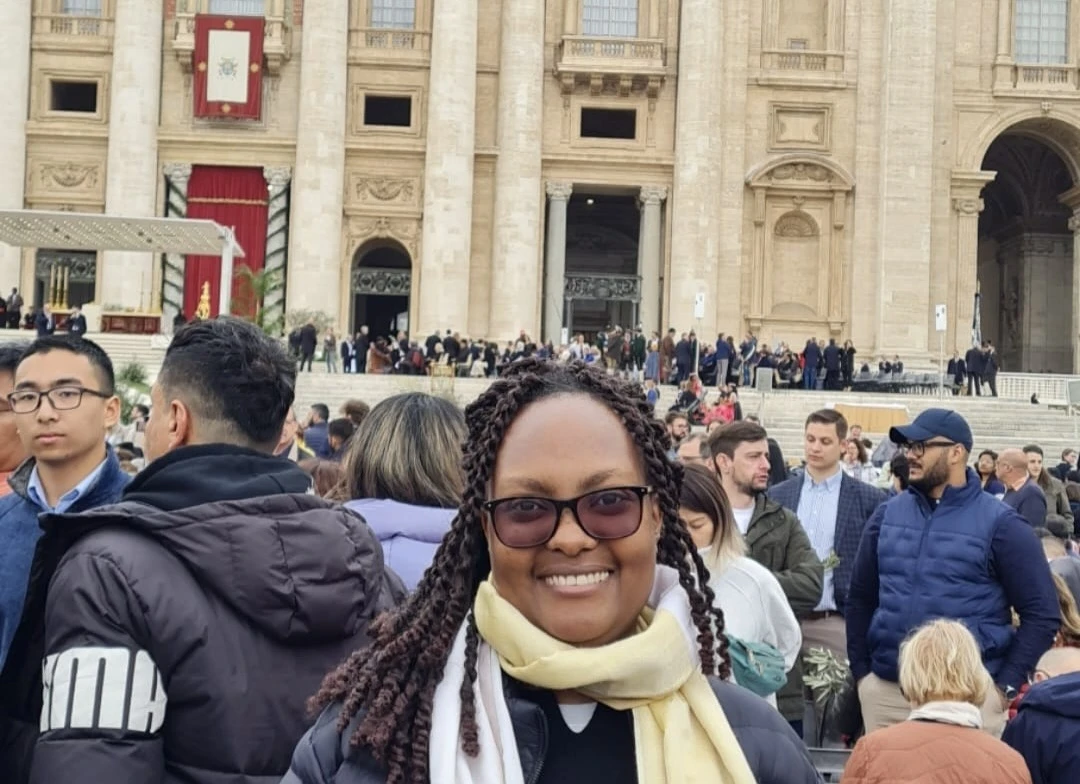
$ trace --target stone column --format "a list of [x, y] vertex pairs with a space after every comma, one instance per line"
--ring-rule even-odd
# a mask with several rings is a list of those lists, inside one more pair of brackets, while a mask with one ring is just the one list
[[979, 216], [985, 205], [980, 196], [983, 187], [994, 179], [996, 172], [954, 172], [952, 179], [952, 205], [956, 218], [956, 242], [955, 271], [949, 322], [952, 334], [947, 336], [947, 344], [962, 354], [971, 346], [971, 329], [974, 318], [974, 298], [979, 286], [978, 275]]
[[723, 140], [717, 137], [722, 124], [723, 90], [723, 3], [712, 0], [684, 0], [681, 10], [681, 28], [678, 70], [679, 99], [677, 110], [672, 221], [671, 279], [668, 283], [668, 325], [682, 331], [698, 326], [693, 314], [696, 294], [705, 293], [706, 309], [700, 332], [704, 336], [716, 333], [718, 302], [718, 266], [720, 251], [719, 207], [721, 187]]
[[543, 331], [544, 339], [552, 341], [557, 347], [561, 339], [561, 330], [565, 324], [565, 275], [568, 202], [572, 193], [572, 183], [548, 182], [546, 188], [549, 201], [545, 267]]
[[489, 336], [500, 341], [512, 339], [523, 329], [533, 337], [540, 335], [540, 312], [537, 290], [540, 274], [544, 206], [542, 176], [545, 2], [541, 0], [514, 0], [503, 4], [498, 101], [498, 153], [495, 176]]
[[[161, 332], [165, 334], [172, 334], [174, 318], [182, 312], [184, 299], [186, 255], [178, 253], [169, 253], [164, 256]], [[188, 163], [168, 163], [163, 166], [163, 172], [171, 186], [166, 191], [166, 216], [172, 218], [185, 218], [187, 214], [187, 201], [189, 181], [192, 173], [192, 165]]]
[[1014, 25], [1013, 8], [1014, 0], [998, 0], [998, 18], [996, 55], [994, 63], [994, 87], [1011, 86], [1012, 77]]
[[349, 0], [322, 0], [305, 4], [302, 31], [302, 48], [295, 169], [292, 189], [288, 268], [287, 309], [320, 311], [330, 316], [333, 324], [338, 322], [339, 298], [328, 294], [338, 291], [340, 284], [342, 229], [344, 210], [344, 178], [347, 100], [348, 26]]
[[639, 196], [641, 207], [641, 217], [639, 241], [638, 273], [641, 279], [641, 301], [638, 319], [648, 339], [653, 331], [661, 332], [660, 313], [660, 279], [662, 268], [663, 245], [661, 228], [663, 204], [668, 195], [667, 188], [660, 186], [642, 186]]
[[881, 168], [880, 213], [877, 262], [880, 272], [877, 309], [878, 319], [878, 351], [889, 355], [902, 353], [914, 360], [930, 357], [930, 333], [933, 328], [932, 305], [930, 301], [931, 238], [933, 163], [934, 159], [933, 124], [927, 119], [934, 117], [937, 0], [886, 0], [881, 88], [881, 132], [879, 140]]
[[1071, 291], [1072, 316], [1071, 323], [1072, 328], [1071, 339], [1073, 354], [1073, 374], [1080, 374], [1080, 212], [1076, 212], [1069, 220], [1068, 227], [1073, 234], [1072, 286]]
[[426, 135], [427, 139], [424, 187], [424, 208], [421, 247], [418, 318], [409, 331], [418, 336], [427, 335], [435, 330], [466, 330], [469, 305], [474, 176], [477, 67], [478, 0], [435, 0], [434, 7]]
[[[159, 173], [157, 139], [160, 97], [163, 26], [163, 4], [141, 0], [116, 0], [111, 81], [105, 193], [107, 214], [128, 217], [151, 217], [155, 216]], [[106, 251], [103, 258], [102, 283], [98, 289], [97, 300], [143, 311], [151, 306], [154, 253]]]
[[266, 324], [279, 323], [284, 328], [286, 294], [286, 268], [289, 225], [288, 189], [292, 176], [292, 168], [287, 166], [263, 168], [268, 187], [267, 239], [264, 264], [264, 268], [268, 273], [276, 272], [279, 280], [277, 286], [266, 293], [263, 304], [264, 319]]
[[[30, 49], [32, 18], [32, 3], [27, 0], [0, 0], [0, 17], [4, 20], [0, 27], [0, 52], [4, 52], [4, 100], [0, 102], [0, 171], [4, 172], [0, 180], [0, 209], [24, 209], [24, 185], [26, 178], [26, 126], [30, 84]], [[7, 297], [13, 287], [20, 287], [22, 249], [0, 243], [0, 296]], [[32, 307], [32, 292], [24, 292], [25, 309]]]

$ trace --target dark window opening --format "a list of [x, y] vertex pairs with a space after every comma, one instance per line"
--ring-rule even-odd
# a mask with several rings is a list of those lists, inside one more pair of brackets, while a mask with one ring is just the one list
[[364, 125], [372, 126], [410, 127], [412, 123], [412, 97], [400, 97], [365, 95], [365, 102]]
[[636, 110], [623, 110], [588, 108], [581, 108], [581, 137], [586, 138], [621, 139], [632, 140], [636, 138]]
[[52, 111], [91, 113], [97, 113], [98, 89], [98, 82], [79, 82], [51, 81], [50, 107]]

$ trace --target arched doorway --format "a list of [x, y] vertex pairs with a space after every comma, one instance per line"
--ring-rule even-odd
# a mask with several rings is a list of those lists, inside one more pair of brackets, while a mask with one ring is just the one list
[[979, 219], [978, 272], [982, 337], [996, 345], [1003, 369], [1015, 372], [1073, 373], [1075, 348], [1074, 241], [1071, 219], [1079, 204], [1066, 150], [1054, 136], [1040, 132], [1050, 126], [1020, 123], [995, 139], [986, 152], [981, 169], [998, 173], [982, 192], [985, 207]]
[[412, 261], [406, 249], [394, 240], [379, 239], [371, 241], [358, 249], [353, 258], [350, 278], [352, 294], [352, 332], [358, 332], [361, 326], [367, 326], [374, 336], [394, 335], [399, 331], [409, 331], [409, 307], [412, 278]]

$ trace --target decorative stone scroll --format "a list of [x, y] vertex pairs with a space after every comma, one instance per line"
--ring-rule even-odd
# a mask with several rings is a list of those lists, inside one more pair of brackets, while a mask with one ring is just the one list
[[352, 272], [351, 286], [354, 294], [371, 295], [410, 296], [411, 290], [411, 272], [406, 270], [379, 268], [357, 267]]

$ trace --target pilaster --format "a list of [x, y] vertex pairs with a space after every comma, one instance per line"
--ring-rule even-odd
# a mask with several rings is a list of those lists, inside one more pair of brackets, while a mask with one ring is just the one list
[[338, 288], [342, 261], [342, 228], [344, 209], [344, 184], [347, 99], [348, 29], [349, 0], [321, 0], [304, 4], [304, 11], [295, 170], [293, 178], [288, 267], [287, 309], [325, 312], [340, 326], [338, 298], [326, 295]]
[[[116, 0], [112, 61], [105, 197], [107, 214], [128, 217], [153, 217], [156, 213], [159, 170], [157, 155], [157, 129], [160, 101], [163, 22], [163, 4], [141, 0]], [[109, 251], [104, 254], [100, 291], [113, 304], [125, 309], [144, 311], [152, 308], [153, 253]]]
[[[4, 172], [0, 180], [0, 209], [23, 209], [25, 204], [26, 156], [26, 126], [30, 84], [30, 50], [32, 15], [32, 4], [27, 0], [1, 0], [0, 5], [0, 50], [3, 54], [5, 95], [0, 104], [0, 171]], [[22, 249], [0, 243], [0, 291], [6, 298], [12, 288], [20, 285]], [[27, 310], [32, 306], [32, 294], [28, 291], [23, 293]]]
[[489, 337], [502, 341], [511, 339], [523, 329], [530, 335], [540, 334], [540, 310], [536, 291], [541, 278], [541, 245], [543, 210], [542, 161], [543, 139], [544, 35], [544, 0], [514, 0], [503, 4], [498, 101], [498, 155], [495, 174]]
[[995, 178], [996, 172], [962, 172], [954, 171], [951, 190], [953, 211], [956, 223], [956, 244], [953, 301], [950, 306], [951, 310], [949, 343], [953, 349], [964, 353], [971, 344], [975, 296], [978, 289], [978, 240], [979, 215], [986, 206], [980, 195], [984, 186]]
[[424, 178], [424, 202], [419, 285], [418, 323], [410, 326], [413, 334], [429, 334], [435, 330], [464, 330], [467, 324], [471, 259], [476, 121], [478, 0], [437, 0], [434, 4], [426, 136], [427, 144]]

